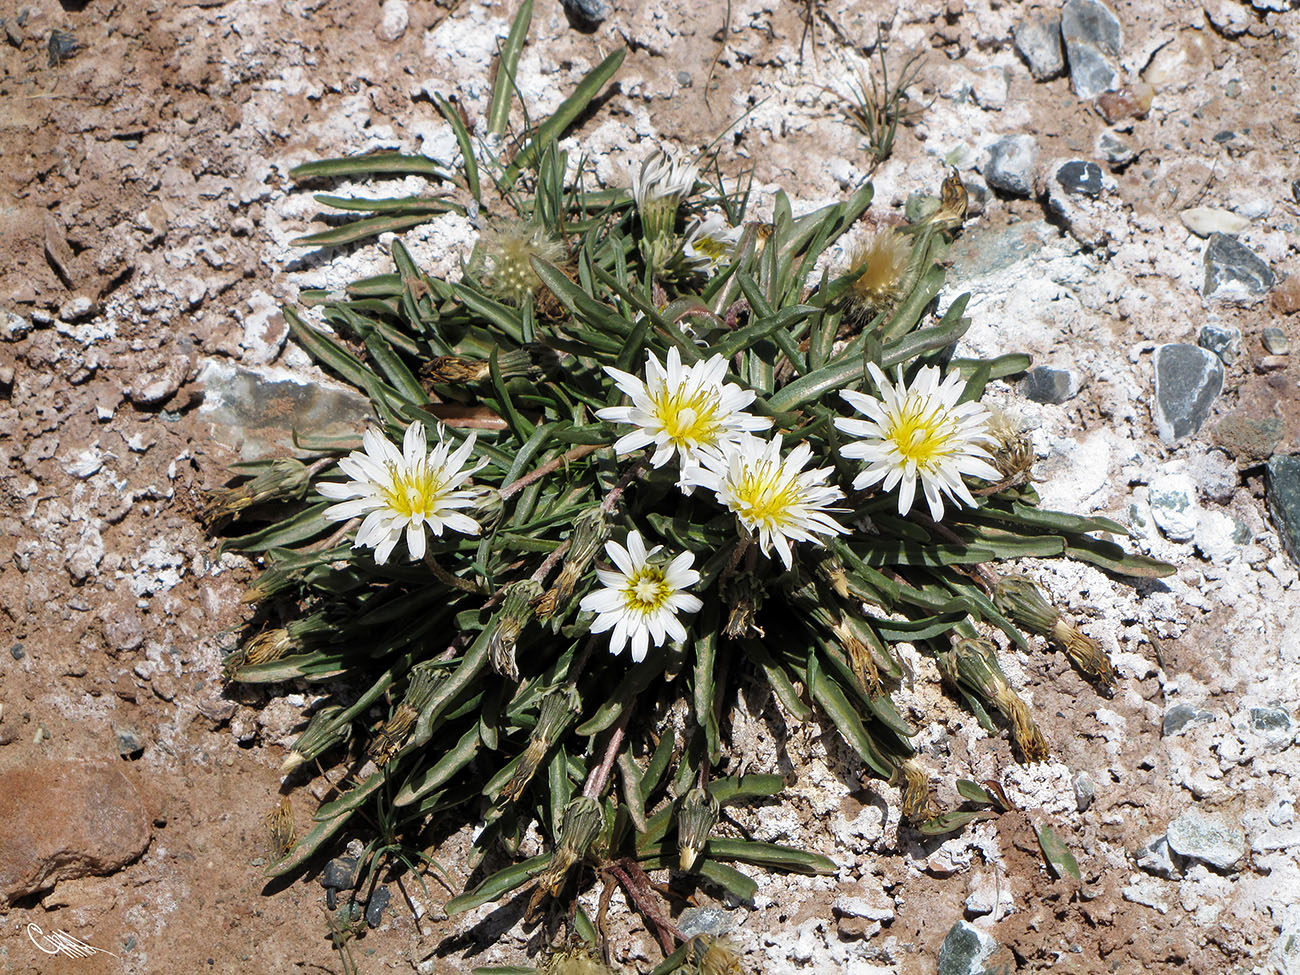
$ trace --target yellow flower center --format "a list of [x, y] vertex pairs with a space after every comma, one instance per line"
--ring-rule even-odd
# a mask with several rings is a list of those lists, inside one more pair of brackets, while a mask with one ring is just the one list
[[413, 519], [427, 516], [437, 510], [445, 490], [443, 479], [431, 471], [427, 463], [421, 462], [410, 468], [389, 464], [390, 484], [381, 489], [387, 506], [404, 518]]
[[666, 580], [664, 570], [655, 566], [644, 566], [627, 579], [623, 591], [626, 607], [642, 613], [649, 613], [661, 608], [672, 594], [673, 590]]
[[656, 417], [669, 438], [675, 445], [690, 447], [715, 443], [720, 425], [716, 416], [720, 402], [718, 394], [711, 389], [700, 389], [691, 394], [681, 386], [670, 390], [666, 384], [651, 396]]
[[721, 263], [729, 257], [731, 252], [730, 246], [725, 242], [712, 237], [703, 237], [694, 241], [692, 245], [697, 252], [706, 257], [714, 264]]
[[897, 416], [891, 418], [893, 422], [887, 433], [887, 439], [891, 441], [904, 459], [912, 462], [919, 468], [929, 468], [951, 452], [951, 442], [956, 431], [956, 424], [948, 411], [939, 407], [929, 409], [926, 400], [913, 398], [906, 402]]
[[791, 507], [799, 502], [801, 492], [793, 479], [780, 479], [780, 465], [764, 460], [754, 468], [745, 470], [733, 491], [733, 508], [744, 521], [751, 524], [767, 523], [776, 526], [788, 523], [791, 519]]

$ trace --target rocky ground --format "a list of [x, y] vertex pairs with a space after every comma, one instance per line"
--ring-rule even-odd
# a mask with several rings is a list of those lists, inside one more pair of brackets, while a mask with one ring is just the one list
[[[787, 772], [792, 785], [780, 804], [739, 818], [759, 838], [814, 848], [842, 865], [835, 878], [764, 876], [754, 904], [703, 901], [682, 924], [729, 931], [755, 971], [1300, 972], [1300, 748], [1300, 587], [1293, 555], [1300, 554], [1300, 295], [1297, 76], [1300, 72], [1300, 14], [1288, 0], [1116, 3], [1021, 4], [995, 1], [848, 2], [616, 3], [599, 25], [577, 28], [558, 3], [540, 0], [518, 80], [536, 114], [546, 113], [612, 48], [629, 51], [615, 87], [568, 140], [601, 185], [627, 185], [631, 167], [660, 142], [697, 152], [726, 131], [719, 158], [728, 175], [753, 170], [759, 216], [779, 186], [805, 211], [856, 188], [871, 167], [829, 89], [848, 90], [844, 57], [887, 37], [890, 57], [926, 52], [915, 104], [924, 109], [877, 172], [870, 221], [887, 220], [957, 167], [971, 192], [974, 214], [956, 248], [946, 301], [970, 291], [968, 353], [1031, 352], [1039, 370], [990, 388], [989, 399], [1032, 425], [1046, 503], [1131, 523], [1135, 548], [1179, 565], [1177, 576], [1134, 588], [1078, 563], [1025, 566], [1110, 654], [1121, 675], [1114, 697], [1100, 699], [1059, 654], [1006, 655], [1010, 677], [1044, 724], [1053, 760], [1026, 767], [941, 691], [928, 659], [899, 699], [924, 727], [918, 744], [945, 801], [956, 778], [999, 779], [1018, 810], [941, 841], [901, 830], [894, 790], [867, 780], [824, 728], [774, 720], [771, 701], [742, 699], [733, 718], [734, 746], [751, 767]], [[197, 492], [223, 483], [230, 462], [288, 447], [292, 426], [360, 425], [363, 407], [289, 345], [279, 303], [388, 268], [381, 247], [306, 253], [288, 241], [319, 226], [320, 207], [285, 178], [296, 163], [385, 147], [448, 158], [455, 144], [431, 97], [455, 94], [473, 123], [484, 115], [491, 57], [513, 14], [508, 4], [451, 0], [190, 0], [174, 4], [9, 0], [0, 11], [0, 599], [0, 823], [0, 959], [10, 972], [338, 972], [316, 877], [264, 886], [268, 815], [287, 791], [300, 833], [342, 769], [284, 790], [277, 769], [313, 694], [222, 690], [219, 665], [247, 614], [238, 597], [256, 567], [219, 549], [193, 518]], [[509, 909], [447, 920], [436, 882], [427, 896], [407, 875], [351, 952], [361, 971], [454, 972], [519, 961], [538, 945]], [[404, 235], [411, 252], [435, 270], [455, 269], [475, 238], [470, 221], [448, 215]], [[622, 913], [613, 955], [631, 971], [653, 968], [656, 949], [634, 916]], [[1078, 856], [1084, 882], [1052, 879], [1034, 834], [1048, 823]], [[33, 944], [27, 925], [66, 932], [117, 956], [51, 957]], [[456, 884], [464, 881], [465, 834], [432, 851]], [[365, 188], [379, 197], [419, 186]]]

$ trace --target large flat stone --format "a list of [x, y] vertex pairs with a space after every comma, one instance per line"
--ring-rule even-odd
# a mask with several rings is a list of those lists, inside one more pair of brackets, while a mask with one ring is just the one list
[[0, 836], [0, 904], [7, 905], [16, 900], [50, 888], [62, 880], [113, 873], [138, 857], [146, 849], [150, 838], [149, 818], [142, 797], [123, 771], [115, 765], [73, 762], [49, 762], [22, 767], [0, 774]]
[[303, 453], [294, 443], [294, 433], [326, 438], [359, 438], [367, 425], [374, 422], [368, 399], [346, 386], [306, 379], [286, 370], [270, 367], [250, 369], [212, 358], [203, 363], [199, 378], [205, 389], [200, 416], [212, 425], [214, 438], [248, 461]]

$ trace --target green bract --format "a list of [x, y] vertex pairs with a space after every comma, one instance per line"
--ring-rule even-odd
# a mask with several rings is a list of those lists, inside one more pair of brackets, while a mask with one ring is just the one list
[[[428, 275], [394, 242], [395, 273], [352, 283], [342, 301], [312, 295], [332, 333], [285, 309], [296, 340], [321, 365], [370, 396], [378, 433], [398, 450], [416, 422], [446, 454], [476, 435], [454, 510], [478, 526], [427, 534], [420, 562], [400, 540], [385, 560], [352, 543], [360, 517], [340, 524], [314, 486], [345, 476], [329, 460], [358, 447], [297, 434], [316, 465], [243, 468], [254, 486], [220, 510], [245, 522], [258, 510], [272, 519], [228, 542], [266, 561], [250, 599], [296, 620], [231, 655], [226, 672], [236, 682], [348, 679], [297, 741], [286, 767], [357, 747], [370, 758], [352, 789], [317, 811], [313, 828], [270, 873], [295, 871], [373, 801], [410, 824], [440, 812], [488, 822], [475, 847], [513, 849], [532, 820], [550, 841], [547, 852], [497, 873], [448, 902], [448, 912], [464, 911], [531, 884], [534, 911], [571, 891], [584, 863], [626, 890], [670, 955], [679, 938], [644, 880], [646, 869], [683, 869], [746, 900], [756, 886], [726, 860], [810, 873], [834, 872], [830, 860], [798, 850], [716, 835], [720, 806], [778, 793], [777, 775], [714, 776], [728, 761], [727, 719], [736, 685], [758, 677], [793, 720], [825, 714], [872, 774], [900, 786], [906, 815], [933, 830], [944, 828], [909, 740], [914, 731], [889, 698], [903, 671], [893, 646], [903, 641], [931, 654], [990, 731], [993, 712], [1011, 718], [1018, 743], [1038, 759], [1046, 747], [998, 666], [991, 632], [1029, 649], [1017, 624], [1032, 600], [1027, 579], [1003, 584], [995, 564], [1027, 556], [1076, 558], [1126, 576], [1165, 575], [1169, 567], [1128, 553], [1104, 535], [1125, 535], [1118, 523], [1041, 510], [1016, 433], [989, 429], [987, 447], [1002, 480], [967, 482], [973, 504], [951, 504], [937, 523], [915, 506], [902, 518], [895, 492], [851, 490], [860, 465], [841, 455], [842, 388], [877, 396], [867, 364], [913, 379], [925, 365], [964, 377], [963, 403], [978, 399], [987, 381], [1025, 369], [1027, 356], [955, 361], [951, 348], [968, 326], [963, 296], [934, 318], [947, 240], [965, 215], [960, 184], [945, 184], [945, 206], [921, 224], [902, 228], [911, 253], [899, 296], [865, 318], [850, 292], [863, 267], [838, 273], [821, 258], [870, 206], [872, 187], [797, 218], [783, 192], [770, 201], [771, 223], [747, 221], [748, 196], [691, 180], [670, 227], [657, 222], [651, 247], [630, 191], [586, 191], [556, 141], [619, 66], [616, 54], [596, 69], [555, 116], [525, 130], [510, 161], [479, 151], [451, 105], [440, 102], [465, 154], [459, 169], [423, 157], [369, 157], [312, 164], [299, 177], [419, 172], [455, 185], [450, 198], [383, 202], [374, 215], [303, 243], [340, 243], [477, 202], [493, 228], [458, 282]], [[711, 359], [738, 412], [737, 438], [758, 437], [797, 460], [811, 531], [766, 543], [757, 528], [771, 511], [729, 510], [708, 485], [727, 481], [723, 462], [687, 477], [691, 450], [613, 449], [631, 421], [623, 386], [671, 354], [683, 375], [712, 376]], [[700, 597], [679, 599], [687, 639], [651, 641], [641, 662], [613, 653], [579, 602], [603, 588], [613, 593], [589, 604], [613, 613], [623, 577], [640, 579], [639, 598], [654, 604], [656, 583]], [[528, 3], [505, 49], [489, 124], [503, 134]], [[735, 233], [711, 232], [722, 261], [691, 259], [683, 251], [692, 227], [723, 214]], [[635, 531], [645, 540], [635, 557], [654, 572], [608, 572], [607, 557]], [[1110, 664], [1092, 660], [1091, 675], [1106, 680]], [[696, 423], [690, 444], [714, 434]], [[378, 479], [409, 488], [417, 476]], [[578, 911], [578, 931], [595, 930]]]

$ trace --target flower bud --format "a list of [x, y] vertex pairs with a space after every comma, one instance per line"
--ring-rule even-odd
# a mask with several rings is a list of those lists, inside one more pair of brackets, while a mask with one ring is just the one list
[[518, 640], [525, 628], [534, 618], [534, 605], [542, 596], [542, 585], [531, 578], [517, 581], [506, 586], [502, 609], [496, 616], [494, 632], [489, 639], [488, 650], [491, 663], [496, 672], [513, 680], [518, 680], [519, 676], [515, 655]]
[[1035, 459], [1032, 443], [1026, 431], [1014, 420], [1003, 411], [994, 410], [988, 429], [993, 445], [991, 451], [994, 465], [1005, 480], [1023, 477], [1027, 480]]
[[413, 668], [405, 696], [392, 715], [375, 734], [367, 751], [378, 766], [382, 767], [400, 752], [439, 682], [438, 672], [431, 665], [421, 664]]
[[880, 231], [866, 243], [858, 246], [852, 255], [847, 274], [856, 276], [849, 289], [848, 300], [850, 310], [858, 320], [867, 320], [896, 303], [904, 294], [912, 252], [912, 245], [894, 229], [888, 228]]
[[528, 783], [533, 778], [551, 746], [580, 712], [581, 700], [575, 688], [569, 685], [549, 690], [542, 701], [537, 721], [517, 767], [511, 778], [502, 790], [502, 795], [513, 802], [519, 799]]
[[724, 586], [724, 601], [732, 606], [722, 634], [730, 639], [738, 639], [748, 635], [765, 636], [764, 632], [755, 621], [763, 603], [765, 592], [764, 585], [750, 572], [740, 572], [730, 578]]
[[329, 705], [319, 709], [312, 718], [308, 726], [295, 742], [280, 769], [281, 773], [288, 773], [300, 765], [312, 760], [336, 745], [343, 744], [350, 740], [353, 729], [350, 721], [339, 719], [345, 709], [338, 705]]
[[298, 500], [304, 496], [311, 479], [307, 466], [293, 458], [281, 458], [270, 462], [261, 472], [236, 487], [218, 489], [204, 492], [198, 515], [200, 520], [210, 528], [220, 527], [236, 517], [246, 509], [259, 504], [279, 500]]
[[586, 510], [576, 517], [570, 540], [570, 546], [555, 582], [542, 598], [537, 607], [537, 617], [546, 621], [567, 603], [576, 584], [586, 572], [609, 536], [610, 526], [608, 514], [597, 505]]
[[1034, 584], [1024, 576], [1008, 576], [1000, 580], [993, 594], [994, 605], [1015, 622], [1031, 632], [1045, 637], [1060, 646], [1082, 672], [1109, 685], [1115, 681], [1115, 672], [1108, 658], [1097, 643], [1081, 631], [1045, 601]]
[[585, 857], [599, 835], [604, 824], [604, 817], [600, 803], [595, 799], [581, 794], [566, 806], [559, 830], [557, 846], [550, 862], [538, 876], [536, 886], [530, 900], [526, 916], [531, 917], [546, 896], [556, 896], [562, 887], [570, 869]]
[[1037, 635], [1049, 637], [1061, 615], [1044, 599], [1036, 585], [1028, 577], [1012, 575], [1001, 577], [993, 593], [993, 602], [998, 610], [1012, 619], [1016, 624]]
[[719, 817], [720, 811], [718, 800], [706, 788], [696, 787], [687, 792], [681, 801], [677, 816], [677, 842], [681, 869], [690, 870], [704, 847]]
[[566, 256], [564, 244], [550, 237], [543, 225], [518, 220], [506, 220], [484, 231], [471, 268], [472, 273], [478, 274], [485, 292], [504, 303], [520, 306], [543, 286], [532, 266], [532, 259], [537, 258], [553, 265], [562, 262]]

